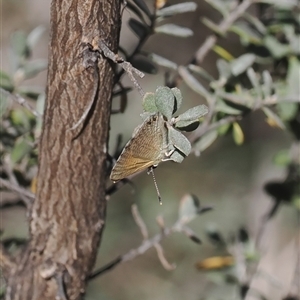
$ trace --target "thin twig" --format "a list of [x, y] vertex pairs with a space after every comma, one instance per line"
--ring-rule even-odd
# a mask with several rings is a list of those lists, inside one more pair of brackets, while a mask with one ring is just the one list
[[[0, 178], [0, 183], [2, 187], [6, 187], [6, 188], [19, 194], [21, 194], [26, 197], [33, 201], [35, 199], [35, 195], [29, 191], [16, 184], [14, 184], [9, 181], [2, 178]], [[5, 204], [6, 203], [10, 203], [14, 201], [9, 201], [5, 202], [4, 199], [1, 203], [1, 205]]]
[[[247, 9], [254, 3], [254, 0], [245, 0], [237, 6], [226, 18], [222, 20], [218, 27], [218, 31], [222, 34], [225, 34], [235, 21], [242, 16]], [[195, 55], [196, 60], [199, 65], [200, 65], [203, 60], [209, 52], [215, 45], [217, 41], [217, 36], [213, 34], [213, 35], [209, 36], [202, 45], [197, 51]]]
[[28, 110], [35, 116], [39, 118], [40, 118], [43, 116], [33, 108], [24, 98], [17, 94], [13, 94], [0, 87], [0, 92], [5, 95], [5, 96], [10, 98], [17, 103], [24, 107]]
[[171, 271], [175, 269], [176, 268], [176, 264], [172, 263], [172, 264], [168, 262], [165, 256], [164, 257], [164, 252], [162, 247], [161, 244], [155, 244], [154, 246], [156, 250], [158, 257], [162, 265], [166, 270]]
[[144, 73], [133, 67], [130, 63], [126, 61], [121, 57], [110, 50], [109, 48], [102, 39], [100, 39], [96, 48], [98, 45], [99, 51], [100, 49], [103, 54], [103, 55], [111, 60], [115, 63], [120, 65], [128, 75], [130, 79], [139, 92], [142, 97], [146, 94], [145, 93], [140, 85], [134, 76], [135, 75], [139, 76], [140, 78], [144, 78]]
[[140, 215], [136, 204], [133, 204], [131, 208], [132, 213], [134, 220], [139, 228], [144, 239], [147, 239], [149, 236], [147, 228], [145, 223]]
[[115, 259], [98, 270], [92, 273], [89, 277], [89, 279], [93, 279], [98, 276], [99, 276], [115, 267], [120, 264], [134, 259], [138, 256], [142, 255], [143, 254], [148, 250], [158, 244], [165, 238], [175, 232], [179, 232], [181, 229], [181, 224], [178, 220], [173, 226], [169, 228], [165, 228], [161, 233], [157, 234], [151, 238], [148, 239], [143, 241], [140, 246], [131, 250], [125, 254], [121, 256], [119, 256]]
[[[22, 200], [25, 204], [27, 208], [30, 208], [32, 204], [34, 197], [31, 196], [33, 195], [27, 194], [28, 192], [27, 190], [25, 194], [30, 195], [30, 197], [25, 196], [24, 193], [24, 189], [20, 187], [19, 183], [18, 183], [17, 179], [14, 174], [12, 169], [11, 166], [10, 158], [7, 156], [3, 159], [3, 167], [9, 179], [10, 184], [19, 195]], [[1, 180], [2, 183], [6, 183], [2, 181], [3, 180], [2, 178]]]

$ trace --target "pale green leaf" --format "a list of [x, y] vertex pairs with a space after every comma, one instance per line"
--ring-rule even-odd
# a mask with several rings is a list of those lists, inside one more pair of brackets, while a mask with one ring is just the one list
[[173, 146], [181, 152], [186, 156], [187, 156], [190, 154], [191, 150], [191, 145], [188, 139], [181, 133], [172, 127], [170, 126], [168, 129], [169, 138]]
[[164, 17], [173, 16], [173, 15], [183, 13], [195, 11], [197, 7], [197, 4], [194, 2], [184, 2], [186, 3], [181, 3], [169, 6], [161, 9], [157, 11], [156, 16], [160, 17]]
[[180, 37], [189, 37], [193, 35], [193, 31], [191, 29], [184, 27], [179, 26], [174, 24], [166, 24], [155, 28], [154, 32], [155, 31], [157, 33], [163, 33], [169, 35]]
[[245, 54], [230, 62], [231, 72], [234, 76], [237, 76], [245, 72], [248, 68], [252, 66], [255, 60], [255, 55], [253, 54]]
[[240, 126], [237, 122], [234, 122], [233, 125], [233, 138], [236, 144], [238, 145], [242, 145], [244, 141], [244, 135], [242, 130]]
[[155, 94], [149, 92], [144, 95], [142, 104], [143, 108], [144, 111], [147, 112], [154, 113], [158, 111], [158, 110], [155, 103]]
[[175, 62], [169, 60], [163, 57], [153, 53], [148, 56], [152, 59], [152, 61], [161, 66], [171, 69], [176, 70], [178, 66]]
[[210, 94], [204, 87], [188, 70], [188, 69], [182, 66], [181, 65], [178, 69], [178, 71], [180, 75], [185, 82], [192, 90], [206, 98], [210, 98], [211, 95]]
[[155, 104], [159, 112], [161, 112], [168, 120], [171, 119], [174, 110], [175, 102], [174, 95], [169, 87], [159, 87], [156, 89], [155, 96]]

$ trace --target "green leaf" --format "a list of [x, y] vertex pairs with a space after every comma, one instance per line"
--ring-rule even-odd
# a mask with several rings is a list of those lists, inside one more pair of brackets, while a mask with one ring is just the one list
[[241, 114], [241, 110], [234, 108], [228, 105], [223, 101], [219, 99], [216, 105], [215, 110], [218, 112], [222, 112], [231, 115], [237, 115]]
[[176, 87], [172, 88], [171, 89], [171, 90], [175, 98], [175, 104], [173, 112], [173, 115], [181, 106], [183, 98], [180, 90]]
[[185, 156], [181, 153], [177, 151], [175, 151], [171, 154], [170, 159], [171, 160], [177, 163], [181, 163], [184, 160]]
[[9, 106], [9, 102], [8, 97], [7, 95], [0, 91], [0, 118], [2, 118], [8, 110]]
[[289, 54], [291, 49], [289, 45], [280, 43], [274, 36], [268, 35], [267, 35], [264, 40], [264, 43], [267, 49], [269, 50], [273, 57], [278, 59], [286, 56]]
[[287, 166], [291, 163], [291, 159], [289, 151], [285, 149], [280, 151], [274, 156], [273, 160], [274, 164], [278, 165], [279, 166], [283, 166], [283, 167]]
[[218, 45], [216, 45], [213, 47], [213, 51], [218, 54], [221, 58], [226, 60], [227, 61], [233, 61], [234, 59], [234, 57], [226, 50], [222, 47]]
[[32, 30], [27, 37], [27, 44], [29, 48], [30, 49], [32, 50], [36, 45], [38, 41], [41, 37], [44, 32], [45, 32], [46, 28], [43, 26], [38, 26]]
[[253, 54], [245, 54], [230, 62], [231, 72], [234, 76], [237, 76], [243, 73], [250, 67], [253, 65], [256, 56]]
[[143, 72], [150, 74], [157, 74], [157, 69], [155, 65], [146, 57], [141, 55], [137, 55], [139, 56], [134, 56], [131, 62], [134, 67]]
[[133, 0], [133, 2], [147, 15], [150, 19], [152, 16], [152, 15], [146, 3], [142, 0]]
[[11, 39], [11, 43], [13, 51], [17, 58], [23, 60], [24, 58], [28, 58], [30, 53], [29, 50], [27, 43], [27, 38], [24, 32], [22, 31], [17, 31], [13, 33]]
[[280, 117], [283, 121], [289, 121], [295, 118], [296, 114], [297, 114], [298, 106], [299, 104], [291, 102], [279, 102], [276, 106], [276, 108]]
[[30, 118], [29, 114], [31, 113], [24, 111], [26, 110], [22, 109], [17, 108], [17, 109], [12, 110], [10, 114], [11, 122], [12, 120], [13, 125], [22, 127], [26, 130], [29, 130], [30, 128]]
[[174, 36], [181, 37], [189, 37], [193, 35], [193, 31], [191, 29], [184, 27], [179, 26], [174, 24], [166, 24], [155, 28], [154, 32], [155, 31], [157, 33], [162, 33]]
[[262, 43], [262, 39], [261, 34], [256, 31], [252, 26], [250, 26], [248, 22], [240, 21], [239, 21], [230, 27], [230, 31], [233, 32], [239, 36], [242, 44], [245, 46], [249, 45], [251, 43], [256, 45], [260, 45]]
[[264, 84], [263, 82], [263, 85], [261, 87], [265, 98], [270, 97], [273, 92], [273, 82], [270, 72], [266, 70], [264, 70], [262, 74]]
[[24, 73], [24, 79], [28, 79], [33, 77], [40, 73], [42, 71], [46, 70], [48, 65], [48, 64], [47, 60], [41, 59], [37, 59], [39, 60], [30, 61], [24, 64], [23, 68], [22, 69]]
[[128, 23], [130, 27], [137, 36], [141, 39], [145, 37], [148, 33], [149, 32], [149, 28], [147, 27], [142, 23], [135, 19], [131, 18], [130, 18]]
[[219, 74], [219, 78], [222, 79], [228, 79], [231, 75], [231, 68], [229, 63], [223, 59], [218, 59], [216, 64]]
[[169, 138], [174, 147], [176, 148], [186, 156], [187, 156], [190, 154], [191, 150], [191, 145], [188, 139], [181, 133], [172, 127], [170, 126], [168, 129]]
[[14, 87], [13, 84], [13, 82], [10, 76], [6, 73], [0, 70], [0, 87], [1, 87], [6, 90], [10, 92], [12, 92]]
[[288, 10], [292, 10], [297, 7], [298, 3], [297, 0], [264, 0], [259, 0], [260, 3], [266, 3], [272, 5], [273, 5], [279, 8]]
[[161, 17], [167, 17], [182, 13], [191, 12], [196, 10], [197, 6], [198, 5], [194, 2], [184, 2], [186, 3], [181, 3], [169, 6], [161, 9], [156, 12], [156, 16]]
[[300, 211], [300, 197], [299, 195], [295, 195], [292, 199], [292, 203], [295, 208], [299, 211]]
[[200, 76], [209, 81], [215, 81], [215, 80], [212, 75], [211, 75], [203, 68], [199, 66], [193, 64], [189, 64], [188, 67], [189, 70], [200, 75]]
[[224, 37], [225, 35], [225, 34], [222, 30], [219, 25], [216, 24], [207, 18], [206, 17], [202, 17], [204, 18], [201, 18], [202, 23], [206, 26], [213, 32], [219, 36]]
[[244, 15], [245, 19], [251, 23], [256, 29], [259, 32], [263, 35], [265, 35], [267, 33], [267, 29], [265, 25], [257, 17], [252, 15], [253, 14], [248, 13], [244, 13]]
[[271, 110], [267, 107], [263, 107], [262, 109], [265, 114], [267, 117], [267, 121], [270, 126], [276, 126], [282, 129], [285, 129], [285, 126], [281, 119]]
[[208, 109], [206, 105], [199, 105], [197, 106], [192, 108], [188, 110], [182, 114], [178, 116], [175, 120], [176, 127], [186, 127], [193, 123], [197, 122], [198, 121], [199, 123], [199, 119], [208, 113]]
[[181, 198], [179, 208], [179, 218], [180, 222], [184, 224], [188, 223], [194, 219], [197, 215], [199, 211], [200, 205], [199, 199], [194, 195], [192, 194], [186, 194]]
[[229, 8], [227, 4], [226, 6], [226, 2], [222, 0], [206, 0], [206, 2], [207, 2], [215, 9], [223, 15], [224, 17], [228, 15], [229, 11]]
[[216, 130], [212, 130], [204, 134], [198, 142], [197, 141], [194, 147], [199, 153], [197, 154], [199, 154], [209, 147], [217, 138], [218, 136], [218, 131]]
[[149, 92], [145, 94], [143, 98], [143, 108], [145, 112], [147, 112], [154, 113], [158, 111], [158, 110], [155, 104], [155, 94]]
[[233, 125], [233, 138], [236, 144], [238, 145], [242, 145], [244, 141], [244, 135], [242, 130], [240, 126], [237, 122], [234, 122]]
[[32, 147], [27, 140], [23, 137], [19, 139], [18, 139], [15, 144], [12, 150], [11, 155], [11, 159], [14, 164], [18, 163], [19, 162], [28, 154], [29, 154], [32, 149]]
[[176, 70], [178, 66], [175, 62], [169, 60], [161, 56], [157, 55], [153, 53], [152, 55], [151, 53], [149, 57], [153, 60], [152, 61], [161, 66], [174, 70]]
[[219, 137], [221, 135], [225, 135], [228, 131], [231, 126], [231, 125], [232, 124], [229, 123], [225, 124], [219, 127], [218, 129], [218, 133]]
[[204, 87], [188, 70], [188, 69], [182, 66], [181, 65], [178, 69], [178, 71], [180, 75], [187, 85], [194, 91], [207, 99], [208, 99], [212, 96], [210, 94]]
[[156, 89], [155, 96], [155, 104], [159, 112], [161, 112], [168, 120], [171, 119], [172, 115], [174, 110], [175, 102], [174, 96], [170, 88], [166, 87], [159, 87]]
[[254, 68], [248, 68], [247, 71], [247, 75], [258, 96], [262, 96], [262, 92], [258, 77], [258, 76], [253, 69]]
[[294, 96], [299, 97], [300, 93], [300, 63], [297, 57], [293, 56], [291, 58], [290, 56], [289, 62], [287, 78], [288, 90], [288, 96]]

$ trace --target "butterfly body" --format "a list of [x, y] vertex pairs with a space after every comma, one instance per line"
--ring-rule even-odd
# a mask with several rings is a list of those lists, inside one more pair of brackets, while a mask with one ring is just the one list
[[168, 158], [167, 153], [169, 149], [168, 142], [168, 131], [165, 125], [165, 121], [161, 113], [158, 112], [146, 118], [142, 124], [135, 129], [132, 137], [125, 146], [116, 163], [111, 172], [110, 179], [114, 181], [118, 181], [135, 173], [157, 165], [162, 161]]

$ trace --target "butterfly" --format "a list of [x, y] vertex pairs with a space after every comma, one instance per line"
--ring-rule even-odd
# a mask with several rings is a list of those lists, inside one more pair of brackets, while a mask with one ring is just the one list
[[161, 113], [158, 112], [147, 117], [142, 124], [137, 127], [134, 131], [132, 137], [125, 146], [111, 172], [110, 179], [115, 182], [127, 177], [137, 172], [139, 172], [148, 168], [155, 167], [161, 162], [169, 158], [170, 147], [168, 143], [168, 130], [166, 126], [166, 122]]

